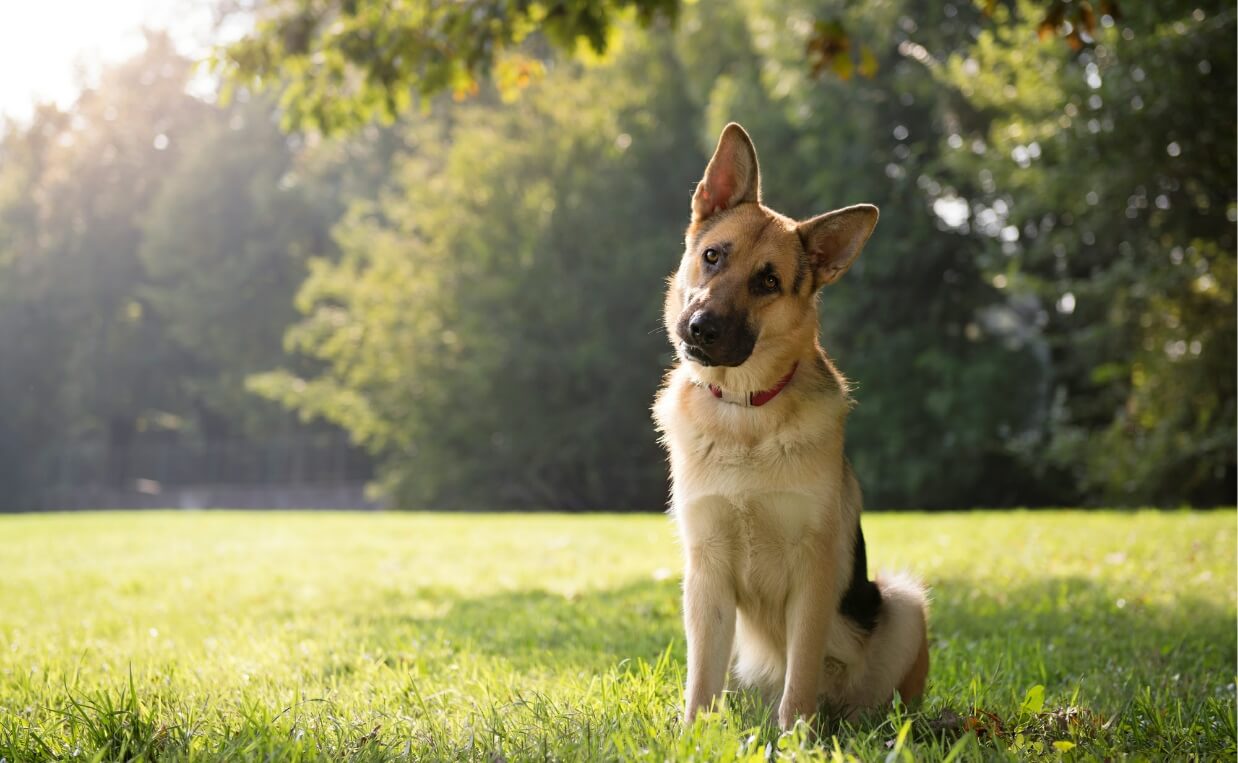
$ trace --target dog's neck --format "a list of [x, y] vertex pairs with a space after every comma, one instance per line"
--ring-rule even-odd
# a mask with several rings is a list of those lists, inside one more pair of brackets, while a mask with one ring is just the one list
[[761, 407], [775, 398], [791, 381], [795, 375], [799, 365], [797, 360], [792, 366], [791, 370], [769, 389], [737, 395], [733, 393], [729, 393], [716, 385], [710, 384], [706, 387], [714, 397], [726, 403], [751, 407]]
[[820, 351], [815, 341], [797, 343], [791, 351], [752, 357], [741, 366], [703, 366], [687, 361], [690, 378], [696, 384], [706, 390], [717, 389], [723, 393], [720, 399], [726, 402], [740, 402], [767, 394], [776, 388], [779, 392], [796, 378], [805, 374], [807, 369], [819, 365]]

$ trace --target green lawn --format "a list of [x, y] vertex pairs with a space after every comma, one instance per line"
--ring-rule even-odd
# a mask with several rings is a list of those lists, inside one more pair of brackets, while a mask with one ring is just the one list
[[933, 585], [931, 688], [919, 709], [896, 708], [854, 726], [829, 723], [779, 736], [751, 697], [734, 696], [727, 711], [684, 730], [678, 719], [684, 649], [678, 614], [679, 564], [670, 522], [659, 516], [234, 513], [118, 513], [0, 516], [0, 757], [9, 762], [58, 759], [331, 760], [717, 759], [782, 757], [879, 760], [1004, 757], [1235, 759], [1235, 512], [1204, 513], [1083, 513], [873, 514], [864, 519], [872, 564], [915, 569]]

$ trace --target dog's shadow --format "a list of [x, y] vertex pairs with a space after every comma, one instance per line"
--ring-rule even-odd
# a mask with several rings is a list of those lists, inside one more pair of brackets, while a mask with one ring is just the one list
[[[604, 670], [624, 660], [655, 662], [671, 643], [676, 654], [682, 654], [682, 627], [679, 620], [680, 590], [677, 582], [646, 580], [613, 588], [567, 595], [539, 589], [505, 592], [473, 598], [442, 588], [421, 590], [414, 601], [390, 600], [381, 612], [366, 615], [361, 628], [394, 654], [406, 648], [401, 639], [453, 645], [456, 651], [500, 659], [516, 672]], [[423, 614], [428, 608], [436, 614]]]
[[[1050, 690], [1082, 685], [1146, 684], [1177, 674], [1179, 690], [1213, 692], [1219, 687], [1204, 684], [1229, 680], [1238, 639], [1233, 628], [1234, 613], [1200, 598], [1183, 596], [1169, 604], [1142, 599], [1138, 591], [1122, 592], [1082, 577], [1055, 577], [1009, 587], [977, 588], [973, 579], [929, 580], [933, 593], [930, 621], [931, 670], [929, 696], [974, 696], [977, 686], [1013, 687], [1020, 692], [1037, 683]], [[429, 591], [405, 612], [397, 600], [357, 625], [393, 653], [408, 647], [400, 641], [412, 637], [423, 643], [450, 643], [456, 650], [496, 658], [515, 672], [580, 671], [603, 672], [624, 660], [654, 662], [669, 648], [681, 667], [685, 652], [680, 615], [680, 584], [676, 579], [636, 581], [623, 586], [568, 596], [542, 590], [513, 591], [472, 598], [441, 589]], [[424, 615], [427, 597], [436, 602], [435, 615]]]

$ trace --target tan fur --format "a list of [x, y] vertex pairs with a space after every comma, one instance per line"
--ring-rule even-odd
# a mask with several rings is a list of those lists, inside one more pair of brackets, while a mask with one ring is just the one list
[[[668, 373], [653, 412], [669, 455], [672, 480], [671, 508], [685, 552], [684, 614], [688, 645], [687, 721], [717, 702], [729, 671], [741, 685], [758, 688], [777, 709], [782, 728], [814, 713], [823, 700], [852, 712], [889, 701], [897, 687], [906, 700], [923, 693], [927, 666], [924, 592], [920, 584], [905, 576], [877, 577], [884, 604], [875, 630], [870, 635], [838, 612], [849, 574], [861, 506], [860, 490], [843, 452], [845, 420], [851, 405], [846, 383], [818, 343], [816, 296], [820, 287], [837, 279], [854, 260], [876, 221], [875, 207], [855, 207], [798, 223], [761, 205], [756, 153], [742, 127], [728, 126], [693, 200], [693, 217], [681, 266], [668, 282], [664, 318], [682, 361]], [[743, 311], [757, 337], [751, 355], [738, 366], [704, 366], [687, 357], [675, 337], [682, 317], [703, 306]], [[739, 394], [772, 388], [794, 365], [798, 370], [783, 391], [762, 407], [744, 407], [715, 398], [707, 384]], [[772, 265], [783, 287], [779, 294], [753, 294], [752, 274]], [[726, 269], [710, 275], [700, 256], [707, 247], [728, 245]]]

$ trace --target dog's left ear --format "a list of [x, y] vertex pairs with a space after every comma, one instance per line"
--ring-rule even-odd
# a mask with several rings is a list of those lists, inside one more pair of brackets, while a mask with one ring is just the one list
[[746, 131], [738, 123], [729, 123], [722, 132], [717, 147], [695, 192], [692, 202], [693, 222], [698, 223], [720, 211], [732, 208], [742, 203], [760, 201], [760, 189], [759, 170], [755, 148]]
[[876, 206], [865, 204], [848, 207], [820, 215], [798, 224], [797, 230], [807, 254], [814, 277], [814, 288], [833, 283], [847, 271], [859, 254], [877, 224], [879, 213]]

